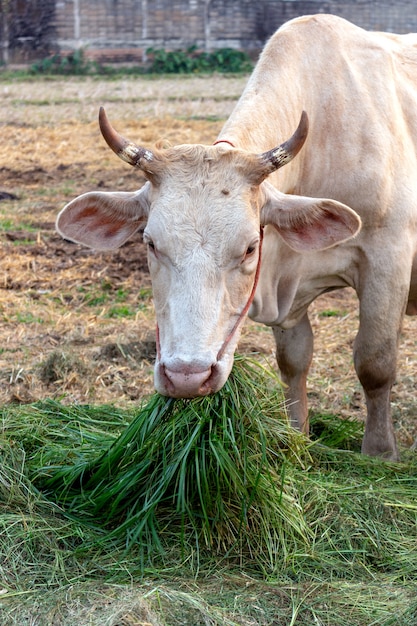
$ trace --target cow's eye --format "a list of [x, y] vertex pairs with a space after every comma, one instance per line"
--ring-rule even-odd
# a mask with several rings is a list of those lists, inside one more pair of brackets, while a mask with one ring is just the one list
[[257, 248], [257, 244], [255, 242], [253, 243], [247, 247], [246, 252], [244, 258], [244, 260], [248, 259], [253, 256]]
[[143, 240], [150, 250], [155, 251], [155, 245], [152, 239], [145, 233], [144, 232]]
[[242, 264], [246, 261], [251, 259], [254, 255], [257, 249], [257, 243], [255, 242], [248, 246], [245, 252], [241, 261]]

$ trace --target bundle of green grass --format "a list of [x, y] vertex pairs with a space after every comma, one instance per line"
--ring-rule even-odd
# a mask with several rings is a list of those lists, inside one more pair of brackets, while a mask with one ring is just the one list
[[282, 389], [274, 372], [256, 362], [238, 358], [232, 374], [222, 391], [213, 396], [187, 401], [172, 400], [155, 395], [140, 410], [124, 411], [111, 406], [66, 405], [52, 400], [30, 405], [6, 406], [1, 409], [0, 450], [0, 540], [4, 563], [11, 565], [19, 580], [25, 570], [30, 586], [35, 575], [48, 585], [63, 571], [67, 582], [87, 573], [124, 581], [128, 576], [161, 573], [196, 573], [237, 567], [252, 575], [280, 576], [282, 580], [327, 582], [384, 581], [383, 585], [411, 586], [415, 594], [417, 529], [417, 459], [414, 451], [402, 451], [402, 462], [393, 464], [357, 454], [364, 426], [327, 415], [313, 417], [313, 438], [309, 440], [289, 426], [283, 406]]
[[90, 526], [106, 530], [106, 540], [122, 540], [128, 549], [140, 552], [144, 561], [152, 561], [156, 554], [172, 556], [178, 549], [183, 556], [205, 552], [220, 554], [253, 555], [268, 568], [287, 551], [289, 536], [307, 540], [309, 533], [293, 484], [287, 475], [294, 466], [303, 467], [310, 462], [306, 438], [290, 428], [283, 406], [282, 388], [273, 370], [254, 361], [237, 358], [232, 373], [223, 389], [215, 395], [191, 400], [173, 400], [156, 394], [141, 409], [121, 434], [111, 443], [93, 437], [77, 449], [69, 448], [66, 457], [58, 459], [53, 449], [43, 449], [36, 483], [72, 517]]
[[[289, 592], [270, 608], [276, 621], [305, 624], [318, 623], [402, 626], [417, 623], [415, 588], [417, 577], [417, 458], [414, 450], [402, 451], [402, 463], [389, 463], [358, 454], [364, 426], [329, 415], [312, 415], [313, 435], [309, 440], [289, 427], [284, 409], [282, 390], [274, 372], [254, 361], [238, 359], [230, 379], [220, 394], [196, 400], [175, 401], [155, 395], [139, 410], [123, 410], [110, 406], [66, 405], [54, 400], [19, 406], [8, 405], [0, 408], [0, 576], [4, 590], [11, 595], [30, 592], [61, 589], [61, 599], [78, 582], [83, 588], [92, 581], [124, 583], [139, 579], [163, 581], [172, 580], [175, 590], [181, 580], [188, 585], [190, 575], [210, 581], [213, 573], [221, 574], [221, 587], [228, 581], [234, 607], [236, 581], [242, 592], [248, 581], [263, 581], [266, 607], [271, 598], [270, 582]], [[252, 607], [253, 591], [248, 591], [246, 607]]]

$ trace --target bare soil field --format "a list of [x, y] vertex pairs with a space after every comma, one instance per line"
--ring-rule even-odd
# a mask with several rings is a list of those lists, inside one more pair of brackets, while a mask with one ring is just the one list
[[[104, 105], [113, 124], [127, 137], [149, 146], [162, 139], [175, 143], [212, 143], [246, 83], [246, 78], [208, 77], [115, 80], [102, 82], [91, 78], [0, 83], [1, 110], [0, 179], [0, 403], [26, 403], [52, 397], [67, 403], [108, 403], [127, 407], [153, 392], [152, 377], [155, 343], [151, 288], [141, 233], [113, 254], [97, 252], [63, 241], [54, 230], [55, 217], [64, 204], [79, 194], [91, 190], [133, 190], [144, 184], [142, 175], [116, 158], [100, 137], [97, 120], [98, 106]], [[346, 289], [318, 299], [311, 310], [316, 339], [316, 350], [309, 383], [310, 406], [316, 411], [330, 412], [343, 417], [363, 417], [365, 412], [361, 389], [354, 372], [351, 351], [357, 328], [357, 303], [354, 293]], [[416, 320], [406, 317], [402, 338], [397, 382], [393, 391], [393, 410], [398, 436], [402, 444], [410, 447], [417, 438], [416, 401]], [[274, 344], [270, 330], [247, 321], [238, 350], [242, 353], [258, 354], [274, 362]]]

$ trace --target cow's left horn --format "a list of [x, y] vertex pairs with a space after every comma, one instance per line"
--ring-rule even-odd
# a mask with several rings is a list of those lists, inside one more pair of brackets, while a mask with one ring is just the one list
[[152, 152], [129, 141], [122, 137], [111, 125], [103, 107], [100, 107], [99, 114], [99, 124], [102, 135], [109, 147], [123, 160], [133, 166], [143, 168], [143, 164], [140, 163], [141, 159], [144, 159], [149, 162], [153, 160], [154, 156]]
[[303, 110], [302, 112], [299, 124], [293, 135], [286, 141], [279, 146], [259, 155], [260, 164], [264, 166], [265, 175], [269, 174], [290, 162], [298, 153], [301, 149], [307, 137], [309, 124], [307, 113]]

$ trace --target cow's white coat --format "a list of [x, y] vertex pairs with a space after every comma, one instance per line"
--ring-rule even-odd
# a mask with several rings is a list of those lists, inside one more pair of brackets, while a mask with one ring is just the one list
[[[250, 316], [273, 327], [277, 345], [277, 360], [291, 400], [290, 414], [294, 424], [307, 432], [306, 378], [313, 348], [308, 306], [318, 295], [331, 289], [352, 286], [360, 300], [360, 327], [354, 348], [355, 366], [366, 395], [368, 411], [363, 452], [397, 459], [397, 451], [390, 413], [390, 390], [395, 378], [397, 348], [403, 313], [417, 313], [417, 37], [367, 32], [334, 15], [301, 17], [286, 24], [270, 39], [238, 104], [220, 134], [216, 146], [180, 146], [150, 153], [152, 157], [137, 159], [150, 181], [137, 194], [84, 194], [67, 205], [58, 217], [57, 228], [65, 237], [102, 249], [119, 246], [144, 222], [159, 333], [159, 352], [155, 370], [155, 385], [160, 392], [176, 396], [192, 396], [216, 391], [224, 384], [231, 367], [239, 331], [228, 337], [250, 296], [258, 259], [260, 227], [265, 225], [260, 278]], [[293, 134], [303, 109], [308, 113], [310, 128], [304, 147], [293, 161], [278, 171], [267, 170], [260, 155], [275, 148]]]

